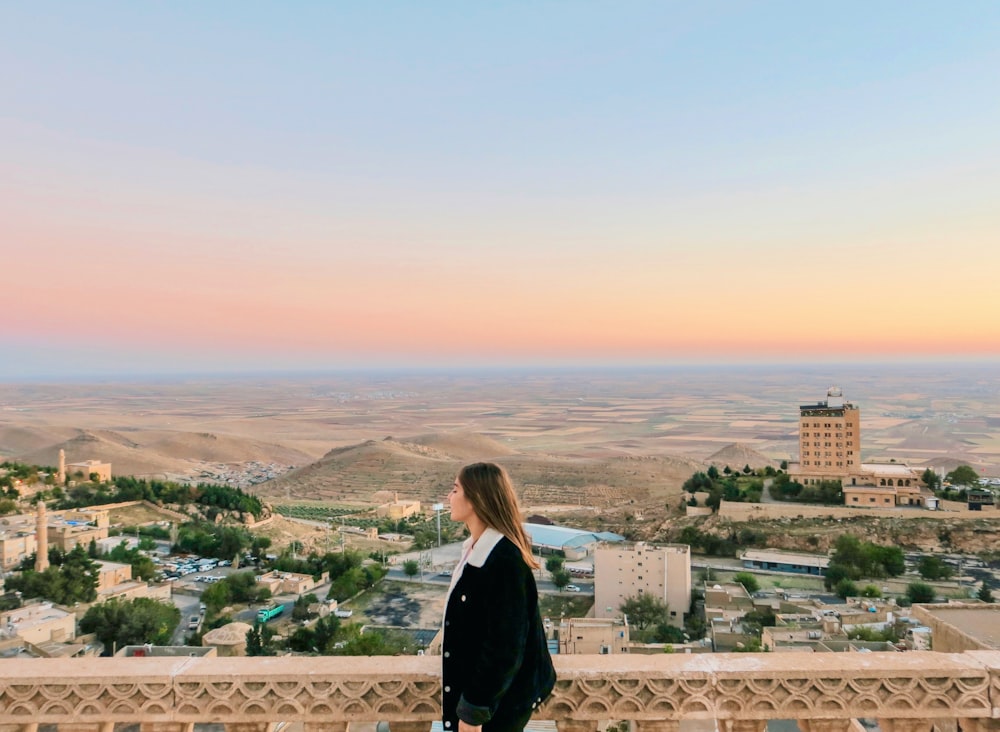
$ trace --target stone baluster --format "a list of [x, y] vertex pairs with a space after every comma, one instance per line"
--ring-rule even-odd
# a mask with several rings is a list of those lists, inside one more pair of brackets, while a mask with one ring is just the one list
[[959, 732], [958, 721], [953, 718], [948, 718], [946, 719], [938, 719], [933, 721], [933, 732]]
[[329, 721], [327, 722], [304, 722], [303, 725], [304, 732], [348, 732], [348, 722], [342, 721]]
[[994, 718], [961, 718], [956, 721], [961, 732], [1000, 732], [1000, 719]]
[[[429, 732], [432, 723], [425, 721], [392, 721], [388, 723], [388, 732]], [[378, 728], [381, 732], [384, 723], [379, 723]]]
[[226, 722], [225, 725], [226, 732], [273, 732], [277, 725], [273, 722]]
[[932, 732], [933, 720], [925, 718], [879, 718], [878, 722], [881, 732]]
[[[194, 727], [194, 723], [172, 722], [142, 722], [140, 725], [140, 732], [193, 732]], [[101, 732], [113, 732], [114, 728], [114, 723], [108, 723], [108, 730], [101, 729]], [[60, 725], [60, 732], [62, 729], [62, 725]]]
[[679, 732], [680, 723], [676, 720], [671, 720], [667, 719], [659, 720], [642, 719], [635, 721], [635, 728], [636, 732]]
[[558, 719], [556, 723], [558, 732], [596, 732], [598, 724], [598, 720], [584, 720]]
[[847, 719], [826, 719], [815, 718], [811, 719], [801, 719], [797, 720], [798, 727], [803, 732], [851, 732], [853, 725], [853, 720]]
[[719, 732], [765, 732], [767, 725], [767, 719], [719, 719], [718, 724]]

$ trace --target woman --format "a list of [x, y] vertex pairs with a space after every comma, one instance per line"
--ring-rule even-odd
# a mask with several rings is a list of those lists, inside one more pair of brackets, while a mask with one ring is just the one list
[[531, 544], [521, 522], [516, 494], [504, 469], [492, 463], [475, 463], [460, 470], [449, 496], [452, 519], [466, 523], [470, 536], [463, 545], [462, 559], [455, 568], [446, 603], [442, 652], [443, 720], [445, 732], [521, 732], [534, 710], [554, 688], [555, 676], [538, 607], [537, 590], [532, 570], [538, 566], [531, 553]]

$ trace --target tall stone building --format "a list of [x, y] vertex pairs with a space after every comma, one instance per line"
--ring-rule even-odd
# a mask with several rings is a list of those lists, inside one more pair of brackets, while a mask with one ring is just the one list
[[830, 387], [826, 400], [812, 404], [799, 405], [799, 461], [789, 463], [788, 474], [794, 480], [804, 485], [818, 484], [823, 481], [839, 481], [843, 488], [845, 505], [883, 508], [901, 506], [923, 506], [930, 495], [924, 488], [920, 469], [910, 467], [906, 462], [894, 459], [862, 462], [860, 407], [844, 400], [840, 387]]
[[626, 599], [645, 594], [652, 594], [667, 604], [670, 625], [683, 628], [684, 615], [690, 611], [691, 585], [690, 546], [681, 544], [655, 545], [638, 542], [632, 545], [600, 543], [594, 551], [595, 595], [594, 614], [595, 618], [613, 618], [622, 616], [620, 608]]
[[800, 406], [799, 431], [800, 463], [796, 477], [803, 485], [826, 480], [840, 480], [847, 485], [851, 478], [860, 475], [861, 457], [861, 434], [860, 409], [851, 403], [844, 401], [841, 389], [830, 387], [825, 401]]

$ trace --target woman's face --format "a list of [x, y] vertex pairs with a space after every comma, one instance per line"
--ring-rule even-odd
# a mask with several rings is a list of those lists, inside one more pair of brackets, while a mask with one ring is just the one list
[[465, 495], [463, 487], [457, 477], [448, 496], [451, 512], [451, 518], [453, 521], [466, 522], [475, 514], [471, 503]]

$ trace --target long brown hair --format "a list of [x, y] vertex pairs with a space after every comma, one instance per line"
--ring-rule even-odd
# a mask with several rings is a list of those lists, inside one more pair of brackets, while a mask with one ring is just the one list
[[465, 466], [459, 471], [458, 480], [461, 485], [465, 496], [470, 502], [477, 516], [488, 526], [500, 532], [519, 548], [526, 564], [532, 568], [538, 568], [539, 564], [531, 552], [531, 542], [522, 524], [520, 510], [516, 493], [509, 477], [503, 468], [493, 463], [480, 462]]

